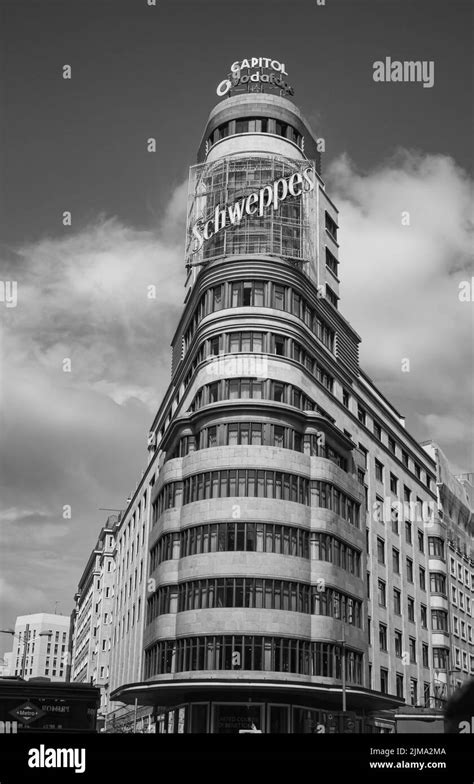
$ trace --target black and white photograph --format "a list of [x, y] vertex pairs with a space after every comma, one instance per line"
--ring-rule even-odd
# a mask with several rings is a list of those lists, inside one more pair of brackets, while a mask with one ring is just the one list
[[460, 0], [1, 0], [0, 375], [0, 783], [138, 776], [146, 765], [188, 765], [220, 755], [219, 769], [226, 772], [226, 760], [285, 761], [359, 781], [446, 780], [472, 784], [474, 755], [474, 540], [473, 3]]

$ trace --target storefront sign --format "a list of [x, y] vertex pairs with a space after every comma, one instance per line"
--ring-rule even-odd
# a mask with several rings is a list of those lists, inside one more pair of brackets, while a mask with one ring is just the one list
[[293, 95], [295, 90], [282, 78], [282, 75], [288, 76], [284, 63], [268, 58], [258, 58], [254, 57], [233, 63], [228, 77], [220, 82], [216, 91], [219, 97], [226, 95], [229, 91], [237, 87], [248, 86], [257, 83], [261, 85], [265, 84], [282, 91], [286, 94]]
[[193, 253], [198, 252], [206, 241], [227, 227], [240, 224], [244, 217], [255, 215], [262, 217], [266, 209], [272, 207], [276, 211], [280, 205], [288, 196], [299, 197], [302, 193], [312, 191], [315, 186], [315, 171], [313, 167], [309, 166], [300, 172], [296, 172], [286, 178], [280, 178], [230, 205], [223, 207], [217, 206], [213, 217], [206, 221], [198, 219], [191, 230], [195, 241], [193, 248]]

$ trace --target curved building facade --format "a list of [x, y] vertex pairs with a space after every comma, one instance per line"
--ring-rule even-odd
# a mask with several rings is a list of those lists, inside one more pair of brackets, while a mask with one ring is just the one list
[[[357, 334], [339, 311], [338, 213], [321, 180], [319, 141], [294, 103], [282, 94], [234, 91], [211, 111], [190, 176], [185, 258], [187, 272], [185, 306], [172, 343], [172, 379], [149, 435], [149, 465], [122, 519], [118, 540], [118, 577], [112, 669], [112, 699], [152, 706], [159, 732], [372, 732], [375, 714], [410, 701], [414, 705], [432, 693], [431, 664], [434, 656], [428, 619], [437, 599], [430, 600], [431, 571], [442, 569], [434, 561], [423, 519], [392, 517], [389, 510], [397, 500], [435, 503], [435, 461], [406, 430], [404, 420], [359, 368]], [[131, 588], [137, 558], [147, 574], [136, 603]], [[135, 667], [130, 661], [143, 633], [143, 644]]]
[[349, 435], [341, 430], [326, 409], [326, 399], [346, 377], [341, 355], [356, 369], [358, 337], [338, 313], [337, 211], [324, 191], [316, 140], [295, 104], [278, 95], [245, 93], [224, 100], [212, 111], [199, 149], [197, 166], [191, 168], [186, 257], [188, 272], [186, 306], [173, 343], [172, 389], [177, 393], [168, 413], [161, 410], [154, 424], [150, 443], [162, 453], [161, 470], [152, 490], [149, 575], [153, 589], [147, 598], [144, 640], [144, 696], [172, 709], [163, 713], [160, 728], [165, 732], [181, 721], [190, 731], [217, 732], [253, 728], [263, 731], [296, 732], [304, 725], [325, 725], [324, 711], [340, 711], [344, 698], [355, 723], [377, 702], [368, 689], [365, 528], [365, 499], [356, 471], [364, 464]]

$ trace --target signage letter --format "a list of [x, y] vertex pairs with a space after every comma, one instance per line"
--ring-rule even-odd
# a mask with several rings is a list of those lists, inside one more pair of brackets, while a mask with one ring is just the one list
[[[302, 187], [303, 179], [301, 173], [297, 172], [290, 177], [289, 184], [289, 193], [293, 196], [297, 196], [301, 195], [302, 191]], [[297, 191], [295, 186], [301, 186], [301, 188]]]
[[[280, 202], [284, 201], [288, 193], [288, 180], [282, 178], [275, 181], [273, 187], [274, 190], [273, 201], [274, 210], [277, 210]], [[279, 188], [280, 184], [282, 187], [282, 192], [279, 196]]]
[[[259, 193], [259, 216], [262, 216], [264, 207], [268, 206], [272, 203], [273, 190], [272, 186], [268, 185], [262, 188]], [[265, 194], [266, 193], [268, 194], [268, 198], [265, 204], [264, 202]]]

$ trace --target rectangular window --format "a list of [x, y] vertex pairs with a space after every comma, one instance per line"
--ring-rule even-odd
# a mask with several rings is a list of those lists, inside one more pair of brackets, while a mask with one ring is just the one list
[[375, 476], [377, 481], [383, 482], [383, 464], [375, 458]]
[[379, 625], [379, 646], [381, 651], [387, 651], [387, 626], [381, 623]]
[[403, 657], [402, 656], [402, 632], [398, 630], [395, 630], [395, 655], [399, 658]]
[[413, 560], [407, 557], [406, 561], [407, 573], [407, 580], [409, 583], [413, 583]]
[[426, 590], [426, 572], [424, 568], [420, 566], [419, 569], [419, 581], [421, 590]]
[[390, 489], [392, 493], [396, 495], [398, 491], [398, 479], [394, 474], [390, 473]]
[[401, 591], [395, 588], [394, 591], [394, 614], [399, 615], [401, 615]]
[[415, 617], [414, 600], [412, 597], [408, 597], [407, 601], [408, 611], [408, 617], [409, 621], [414, 622], [415, 622]]
[[364, 408], [359, 404], [358, 405], [358, 418], [360, 422], [364, 425], [366, 425], [366, 413]]
[[378, 563], [383, 564], [385, 564], [385, 543], [383, 539], [379, 537], [377, 539], [377, 547]]
[[386, 605], [386, 583], [382, 579], [378, 579], [378, 601], [379, 605], [385, 607]]
[[400, 555], [399, 551], [395, 548], [392, 548], [392, 561], [393, 569], [394, 573], [399, 574], [400, 572]]

